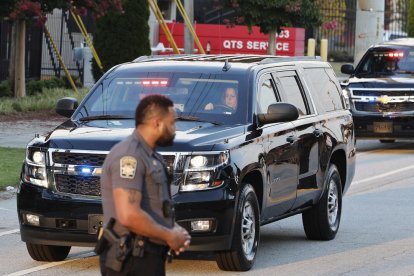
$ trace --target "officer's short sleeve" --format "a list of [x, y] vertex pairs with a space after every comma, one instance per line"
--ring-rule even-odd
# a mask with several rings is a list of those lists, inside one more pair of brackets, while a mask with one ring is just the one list
[[112, 178], [112, 184], [113, 188], [122, 188], [133, 189], [137, 190], [142, 191], [142, 187], [144, 182], [145, 174], [145, 170], [144, 165], [141, 159], [131, 155], [124, 155], [122, 156], [115, 156], [112, 161], [110, 165], [111, 174]]

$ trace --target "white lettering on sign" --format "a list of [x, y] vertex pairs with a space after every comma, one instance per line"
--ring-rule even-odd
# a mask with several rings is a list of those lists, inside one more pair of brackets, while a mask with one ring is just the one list
[[278, 42], [280, 43], [276, 43], [276, 50], [279, 51], [289, 51], [289, 44], [287, 43], [282, 43]]
[[[248, 50], [262, 50], [266, 51], [268, 47], [268, 42], [262, 41], [247, 41], [244, 45], [243, 41], [237, 40], [224, 40], [223, 43], [223, 47], [227, 49], [238, 49], [240, 50], [245, 48]], [[276, 50], [279, 51], [288, 52], [289, 50], [289, 42], [276, 42]]]
[[268, 46], [268, 42], [252, 41], [248, 41], [247, 44], [247, 49], [252, 50], [250, 49], [257, 50], [267, 50]]
[[290, 33], [289, 30], [281, 30], [280, 34], [276, 34], [276, 37], [282, 38], [286, 38], [286, 39], [290, 37]]
[[223, 47], [227, 49], [242, 49], [243, 47], [243, 41], [233, 40], [224, 40], [223, 43]]

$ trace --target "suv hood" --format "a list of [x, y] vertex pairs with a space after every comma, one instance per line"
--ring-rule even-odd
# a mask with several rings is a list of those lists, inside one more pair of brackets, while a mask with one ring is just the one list
[[379, 78], [361, 78], [353, 77], [346, 81], [341, 84], [345, 87], [360, 88], [414, 88], [414, 77], [403, 77], [399, 76], [387, 77], [388, 78], [383, 77]]
[[[114, 145], [128, 136], [134, 131], [134, 120], [99, 120], [81, 123], [68, 120], [51, 131], [32, 140], [28, 146], [46, 146], [49, 148], [68, 149], [109, 151]], [[162, 148], [162, 151], [198, 151], [211, 150], [217, 144], [224, 144], [229, 138], [239, 136], [245, 132], [245, 126], [241, 125], [236, 126], [216, 125], [204, 122], [188, 122], [178, 121], [176, 124], [176, 135], [173, 146]]]

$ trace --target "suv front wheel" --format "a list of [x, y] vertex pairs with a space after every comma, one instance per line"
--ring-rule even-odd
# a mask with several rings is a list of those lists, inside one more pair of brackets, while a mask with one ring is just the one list
[[32, 258], [33, 259], [37, 261], [46, 261], [50, 262], [57, 261], [61, 261], [65, 259], [68, 255], [71, 248], [70, 246], [62, 246], [44, 245], [28, 243], [26, 243], [26, 246], [29, 254]]
[[313, 208], [302, 213], [302, 219], [305, 232], [308, 239], [313, 240], [330, 240], [334, 239], [339, 228], [342, 204], [342, 188], [341, 181], [338, 169], [334, 164], [330, 164], [325, 182], [325, 190], [323, 195], [318, 204], [313, 207]]
[[253, 266], [256, 256], [260, 234], [260, 218], [259, 207], [254, 189], [250, 184], [244, 184], [240, 192], [240, 197], [237, 204], [236, 219], [234, 229], [232, 245], [231, 249], [227, 251], [222, 251], [216, 252], [216, 261], [219, 268], [228, 271], [247, 271]]

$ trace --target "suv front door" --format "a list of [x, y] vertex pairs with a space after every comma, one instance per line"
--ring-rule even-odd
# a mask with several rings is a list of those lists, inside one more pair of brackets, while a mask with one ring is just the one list
[[[262, 126], [262, 133], [264, 148], [263, 161], [266, 175], [264, 193], [265, 207], [262, 215], [264, 220], [268, 220], [281, 215], [289, 211], [295, 202], [299, 168], [297, 150], [297, 143], [295, 137], [294, 125], [289, 122], [271, 124]], [[257, 113], [266, 113], [269, 105], [281, 101], [274, 81], [270, 74], [266, 74], [260, 79], [257, 96]]]

